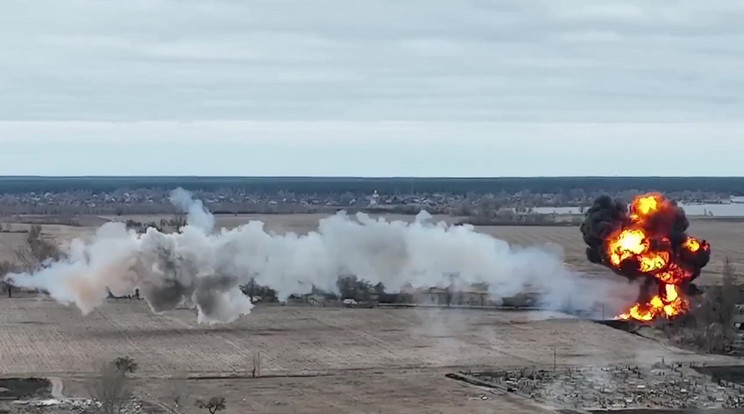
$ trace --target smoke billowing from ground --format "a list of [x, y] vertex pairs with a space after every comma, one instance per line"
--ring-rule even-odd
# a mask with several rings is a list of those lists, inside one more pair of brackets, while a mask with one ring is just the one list
[[685, 313], [690, 309], [686, 296], [697, 292], [693, 282], [710, 259], [710, 246], [707, 241], [698, 239], [686, 233], [689, 223], [684, 210], [671, 200], [658, 193], [649, 193], [635, 197], [629, 207], [606, 196], [597, 198], [587, 213], [581, 231], [587, 247], [586, 251], [588, 260], [606, 266], [615, 272], [632, 280], [639, 279], [643, 281], [637, 304], [618, 317], [625, 319], [635, 319], [647, 321], [660, 317], [671, 318]]
[[[674, 200], [669, 200], [658, 194], [653, 193], [636, 198], [630, 209], [626, 205], [607, 196], [598, 197], [586, 213], [586, 218], [581, 228], [584, 240], [587, 245], [587, 257], [591, 262], [605, 265], [617, 273], [631, 279], [668, 269], [667, 264], [673, 258], [676, 265], [682, 267], [685, 273], [680, 272], [680, 278], [691, 281], [698, 277], [702, 269], [708, 262], [710, 255], [709, 245], [703, 241], [699, 249], [691, 250], [685, 248], [685, 243], [694, 238], [686, 234], [689, 223], [684, 211]], [[606, 246], [613, 235], [624, 229], [637, 229], [649, 239], [648, 251], [668, 253], [671, 257], [666, 260], [657, 268], [643, 269], [642, 253], [629, 254], [620, 261], [613, 260], [613, 254], [623, 254]]]
[[588, 308], [608, 285], [598, 282], [586, 282], [565, 268], [560, 248], [555, 246], [516, 248], [490, 236], [474, 232], [472, 227], [431, 223], [428, 213], [422, 211], [412, 223], [371, 218], [363, 213], [352, 216], [340, 214], [320, 220], [317, 231], [301, 236], [290, 233], [279, 235], [265, 231], [263, 223], [255, 221], [231, 230], [214, 228], [214, 218], [200, 202], [180, 188], [171, 194], [173, 203], [188, 213], [187, 224], [180, 233], [164, 234], [150, 227], [144, 234], [127, 231], [123, 223], [107, 223], [87, 242], [77, 239], [72, 242], [66, 258], [30, 274], [13, 274], [8, 277], [13, 284], [23, 287], [44, 289], [60, 302], [76, 304], [85, 314], [104, 302], [109, 290], [115, 295], [129, 295], [136, 287], [154, 312], [162, 312], [184, 304], [193, 306], [198, 310], [199, 322], [230, 322], [251, 311], [252, 305], [238, 287], [255, 278], [256, 283], [274, 288], [282, 299], [290, 295], [310, 292], [313, 286], [329, 291], [337, 291], [336, 281], [340, 275], [355, 275], [374, 284], [382, 282], [388, 292], [396, 292], [409, 283], [413, 287], [446, 287], [453, 282], [463, 287], [473, 283], [487, 283], [491, 294], [496, 298], [517, 294], [527, 285], [547, 292], [543, 299], [547, 307], [559, 307], [569, 302], [573, 308]]

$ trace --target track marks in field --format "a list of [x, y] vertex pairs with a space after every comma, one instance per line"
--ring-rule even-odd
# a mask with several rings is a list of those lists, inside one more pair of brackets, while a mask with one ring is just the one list
[[84, 317], [76, 308], [63, 306], [49, 300], [9, 299], [0, 299], [0, 370], [5, 374], [89, 373], [95, 370], [100, 362], [127, 355], [139, 362], [141, 376], [159, 376], [177, 373], [209, 375], [229, 373], [250, 375], [254, 354], [261, 352], [263, 375], [311, 374], [353, 370], [490, 366], [551, 365], [554, 347], [563, 363], [576, 364], [597, 360], [606, 363], [637, 361], [639, 349], [653, 362], [661, 358], [691, 357], [661, 346], [655, 342], [589, 322], [567, 319], [551, 319], [555, 315], [544, 312], [505, 312], [451, 309], [350, 309], [258, 306], [254, 313], [229, 325], [198, 325], [193, 310], [182, 310], [160, 315], [152, 314], [142, 301], [109, 301], [96, 312]]

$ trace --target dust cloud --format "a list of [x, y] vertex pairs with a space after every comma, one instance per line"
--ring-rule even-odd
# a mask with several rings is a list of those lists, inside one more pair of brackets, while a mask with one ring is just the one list
[[543, 291], [543, 307], [560, 308], [569, 303], [573, 309], [593, 306], [597, 297], [618, 286], [597, 281], [587, 282], [564, 265], [562, 251], [556, 246], [513, 247], [506, 242], [474, 231], [474, 227], [433, 223], [429, 214], [422, 210], [412, 223], [372, 218], [366, 214], [347, 215], [342, 213], [320, 220], [318, 229], [305, 235], [272, 233], [265, 230], [262, 222], [254, 221], [230, 230], [216, 229], [214, 218], [201, 202], [182, 189], [172, 192], [171, 202], [187, 213], [187, 224], [176, 233], [162, 233], [152, 227], [140, 235], [117, 222], [103, 224], [90, 240], [73, 239], [64, 259], [44, 265], [32, 273], [12, 274], [6, 278], [17, 286], [44, 290], [61, 303], [76, 305], [85, 315], [101, 304], [109, 294], [126, 295], [137, 289], [155, 313], [186, 305], [197, 308], [199, 323], [231, 322], [250, 312], [253, 305], [239, 288], [253, 279], [259, 284], [273, 288], [282, 300], [292, 294], [310, 293], [313, 287], [336, 292], [339, 275], [355, 275], [374, 284], [382, 282], [388, 292], [398, 292], [402, 287], [466, 286], [476, 283], [487, 283], [491, 297], [499, 298], [514, 295], [529, 287]]

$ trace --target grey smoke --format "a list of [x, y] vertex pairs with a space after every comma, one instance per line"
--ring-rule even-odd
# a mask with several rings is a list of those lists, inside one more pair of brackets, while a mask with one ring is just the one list
[[123, 223], [107, 223], [89, 240], [76, 239], [71, 244], [66, 258], [32, 274], [15, 274], [8, 277], [18, 286], [43, 289], [60, 302], [75, 304], [86, 314], [103, 302], [109, 290], [116, 295], [130, 294], [136, 287], [154, 312], [162, 312], [181, 306], [197, 308], [199, 323], [230, 322], [250, 312], [253, 305], [238, 287], [255, 278], [257, 283], [272, 287], [282, 299], [294, 294], [309, 293], [313, 286], [335, 292], [338, 275], [353, 274], [374, 284], [382, 282], [388, 291], [398, 291], [405, 286], [420, 287], [447, 286], [452, 283], [462, 286], [486, 282], [493, 297], [511, 296], [530, 287], [548, 292], [543, 298], [547, 307], [560, 307], [575, 297], [574, 307], [591, 307], [595, 293], [611, 285], [591, 286], [565, 267], [561, 249], [553, 245], [516, 248], [501, 240], [475, 232], [471, 226], [456, 226], [432, 222], [429, 213], [421, 212], [412, 223], [374, 219], [364, 214], [350, 216], [340, 214], [321, 219], [317, 230], [306, 235], [268, 233], [262, 222], [254, 221], [231, 230], [214, 230], [214, 218], [199, 200], [194, 200], [188, 192], [178, 189], [170, 197], [176, 205], [188, 213], [187, 224], [180, 233], [164, 234], [151, 227], [143, 234], [127, 231]]
[[211, 232], [215, 224], [213, 215], [206, 209], [201, 200], [197, 200], [193, 198], [191, 193], [181, 188], [177, 188], [171, 192], [170, 201], [177, 207], [178, 207], [188, 214], [188, 224], [198, 228], [206, 232]]

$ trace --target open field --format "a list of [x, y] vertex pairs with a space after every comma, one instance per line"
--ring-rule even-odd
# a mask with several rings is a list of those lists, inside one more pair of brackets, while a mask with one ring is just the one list
[[409, 368], [457, 368], [499, 366], [552, 365], [554, 346], [560, 357], [560, 363], [570, 365], [655, 362], [662, 357], [685, 359], [693, 354], [671, 349], [605, 326], [545, 312], [503, 312], [445, 309], [352, 309], [266, 306], [230, 325], [198, 326], [193, 310], [183, 310], [157, 315], [151, 313], [144, 302], [132, 300], [111, 301], [84, 318], [76, 308], [59, 305], [48, 299], [24, 298], [0, 300], [0, 342], [4, 351], [0, 357], [0, 371], [12, 374], [59, 374], [92, 372], [100, 361], [128, 354], [140, 362], [142, 373], [150, 375], [185, 372], [206, 375], [249, 372], [254, 354], [261, 352], [261, 373], [268, 375], [314, 374], [362, 369]]
[[[354, 309], [260, 306], [250, 315], [230, 325], [197, 325], [195, 311], [185, 309], [158, 315], [152, 314], [143, 300], [113, 300], [84, 317], [75, 307], [62, 306], [46, 298], [0, 298], [0, 375], [21, 377], [42, 376], [61, 379], [65, 396], [87, 396], [86, 383], [100, 363], [124, 355], [133, 357], [141, 367], [135, 377], [137, 394], [146, 400], [169, 404], [176, 386], [193, 397], [226, 396], [230, 412], [385, 413], [446, 413], [458, 410], [476, 413], [537, 413], [553, 411], [516, 396], [459, 383], [444, 376], [452, 371], [530, 367], [575, 367], [620, 364], [649, 366], [659, 360], [733, 365], [737, 361], [727, 357], [698, 355], [660, 342], [598, 324], [548, 312], [516, 312], [452, 309]], [[553, 243], [563, 246], [566, 262], [575, 269], [597, 277], [614, 277], [607, 270], [589, 264], [584, 257], [584, 248], [578, 227], [546, 227], [484, 226], [475, 229], [517, 245]], [[690, 232], [713, 243], [713, 259], [700, 280], [705, 283], [717, 283], [724, 257], [729, 256], [740, 269], [744, 268], [744, 254], [738, 249], [739, 235], [744, 233], [744, 223], [692, 219]], [[315, 229], [320, 215], [217, 216], [217, 226], [231, 228], [253, 219], [265, 221], [267, 231], [304, 234]], [[43, 225], [44, 236], [63, 244], [75, 237], [86, 237], [110, 217], [83, 217], [84, 226]], [[24, 233], [0, 233], [0, 260], [12, 260], [14, 250], [24, 242]], [[260, 378], [251, 378], [252, 361], [259, 354], [261, 363]], [[168, 216], [117, 217], [121, 220], [157, 221]], [[20, 231], [29, 225], [15, 222], [11, 228]], [[413, 220], [413, 216], [387, 216], [394, 219]], [[192, 403], [180, 412], [197, 412]], [[457, 218], [434, 217], [451, 222]]]
[[[51, 376], [64, 379], [66, 395], [84, 395], [84, 379], [103, 361], [127, 354], [141, 365], [137, 375], [140, 395], [163, 403], [170, 395], [174, 376], [195, 394], [226, 393], [230, 405], [244, 407], [233, 412], [325, 412], [374, 412], [449, 412], [456, 406], [480, 412], [541, 412], [526, 401], [496, 395], [446, 379], [445, 373], [460, 370], [533, 366], [551, 368], [554, 349], [559, 367], [616, 364], [649, 364], [660, 361], [692, 361], [725, 364], [732, 362], [728, 357], [701, 356], [602, 325], [546, 312], [504, 312], [444, 309], [343, 309], [266, 306], [228, 326], [197, 326], [194, 311], [182, 310], [153, 315], [142, 300], [112, 300], [86, 317], [75, 308], [63, 306], [45, 298], [0, 299], [0, 371], [6, 376]], [[250, 377], [253, 356], [260, 352], [262, 378], [218, 379], [209, 377]]]

